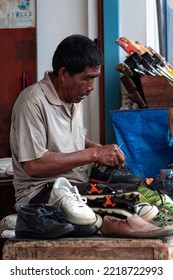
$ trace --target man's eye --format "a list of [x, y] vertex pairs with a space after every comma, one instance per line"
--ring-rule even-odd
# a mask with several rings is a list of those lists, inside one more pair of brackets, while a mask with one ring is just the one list
[[94, 78], [88, 78], [84, 80], [87, 82], [94, 81], [96, 79]]

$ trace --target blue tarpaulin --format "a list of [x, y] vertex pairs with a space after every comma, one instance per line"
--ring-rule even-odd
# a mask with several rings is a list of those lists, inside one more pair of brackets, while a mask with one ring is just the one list
[[112, 124], [114, 129], [115, 134], [117, 143], [125, 154], [126, 156], [126, 163], [130, 168], [131, 173], [139, 174], [143, 179], [148, 178], [153, 178], [160, 174], [160, 170], [168, 167], [169, 164], [173, 163], [173, 147], [168, 145], [167, 137], [168, 133], [168, 108], [150, 109], [129, 110], [125, 110], [111, 111]]

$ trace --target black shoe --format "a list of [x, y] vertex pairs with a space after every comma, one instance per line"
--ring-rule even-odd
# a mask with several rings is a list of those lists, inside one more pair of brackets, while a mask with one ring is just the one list
[[100, 166], [95, 164], [92, 167], [91, 171], [90, 180], [91, 182], [104, 183], [135, 183], [139, 184], [141, 180], [142, 180], [140, 176], [136, 174], [131, 174], [129, 171], [128, 167], [120, 168], [118, 170], [118, 168], [101, 165]]
[[114, 197], [107, 195], [106, 194], [103, 198], [89, 199], [88, 197], [87, 202], [87, 204], [94, 212], [99, 214], [103, 216], [106, 215], [110, 214], [112, 215], [116, 215], [116, 217], [129, 217], [136, 213], [135, 206], [133, 202], [132, 201], [128, 201], [124, 199]]
[[87, 225], [74, 225], [74, 232], [69, 236], [76, 237], [86, 237], [97, 234], [100, 229], [101, 228], [103, 219], [102, 218], [100, 215], [96, 214], [96, 220], [93, 224]]
[[73, 233], [70, 234], [70, 237], [87, 237], [93, 235], [94, 235], [98, 232], [99, 228], [98, 230], [97, 226], [93, 225], [74, 225], [74, 229]]
[[15, 207], [18, 213], [15, 230], [16, 237], [24, 238], [45, 239], [54, 239], [68, 235], [74, 231], [74, 226], [66, 221], [66, 217], [64, 213], [51, 206], [44, 205], [40, 204], [33, 204], [17, 203]]
[[[71, 233], [70, 233], [69, 237], [87, 237], [96, 234], [99, 230], [102, 224], [102, 217], [96, 214], [96, 222], [95, 220], [94, 224], [83, 225], [79, 225], [73, 224], [74, 228], [74, 231]], [[65, 213], [62, 213], [62, 215], [57, 214], [60, 212], [55, 209], [55, 211], [53, 211], [53, 215], [55, 219], [56, 219], [60, 222], [67, 222], [67, 218]], [[49, 207], [51, 206], [46, 206]]]

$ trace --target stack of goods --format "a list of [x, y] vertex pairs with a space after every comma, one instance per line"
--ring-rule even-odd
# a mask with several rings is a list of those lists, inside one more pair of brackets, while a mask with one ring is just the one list
[[150, 47], [146, 47], [138, 42], [125, 37], [122, 37], [118, 39], [117, 38], [116, 43], [126, 51], [127, 57], [124, 62], [116, 66], [115, 69], [121, 73], [121, 82], [125, 87], [131, 99], [141, 108], [153, 108], [168, 107], [173, 106], [173, 97], [172, 93], [173, 77], [173, 66], [168, 62], [159, 54], [155, 50]]

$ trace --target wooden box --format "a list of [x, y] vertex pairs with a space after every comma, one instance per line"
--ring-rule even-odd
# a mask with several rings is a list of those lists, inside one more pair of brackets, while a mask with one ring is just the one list
[[132, 98], [139, 106], [141, 108], [158, 108], [173, 107], [173, 83], [163, 76], [158, 76], [142, 75], [144, 76], [134, 78], [127, 75], [124, 75], [121, 77], [121, 81]]
[[86, 260], [84, 259], [93, 260], [105, 259], [108, 260], [173, 260], [173, 237], [168, 237], [160, 239], [127, 239], [123, 238], [119, 239], [115, 238], [107, 238], [100, 236], [94, 236], [87, 238], [63, 238], [55, 240], [33, 240], [11, 239], [7, 240], [4, 245], [3, 250], [3, 260]]
[[148, 76], [144, 75], [146, 76], [141, 76], [141, 85], [142, 87], [145, 100], [146, 103], [148, 108], [156, 108], [173, 107], [173, 82], [171, 82], [163, 76]]

